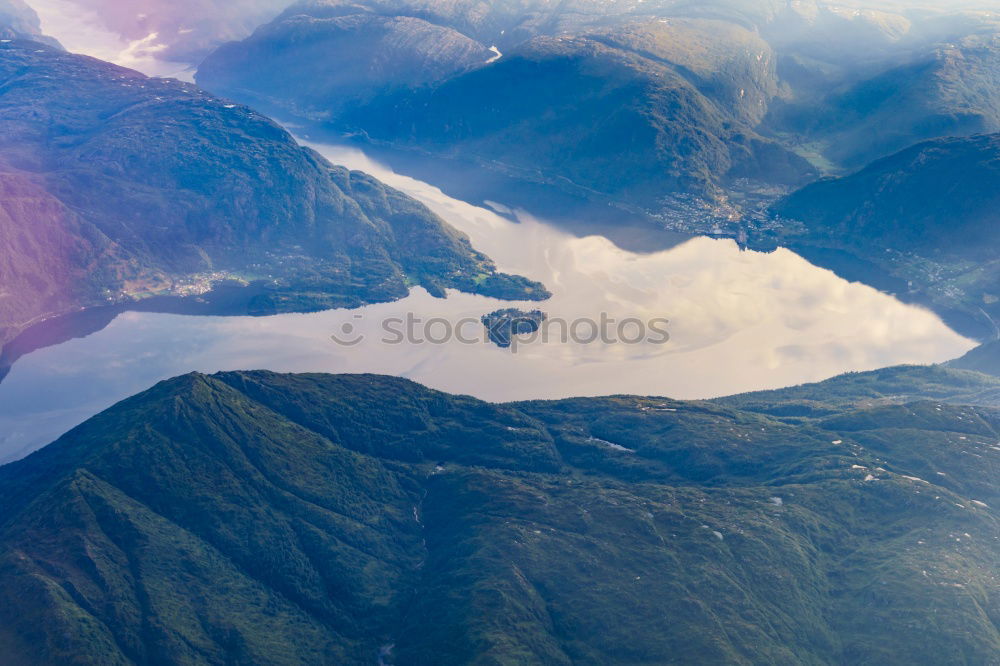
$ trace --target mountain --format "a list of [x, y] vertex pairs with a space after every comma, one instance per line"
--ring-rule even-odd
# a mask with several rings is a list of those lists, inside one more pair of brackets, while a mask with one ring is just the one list
[[[34, 455], [0, 469], [0, 646], [7, 663], [387, 663], [414, 664], [501, 663], [990, 663], [1000, 649], [996, 477], [1000, 414], [991, 407], [963, 407], [933, 400], [847, 406], [798, 424], [716, 403], [625, 396], [499, 405], [436, 392], [398, 378], [239, 372], [171, 379], [102, 413]], [[991, 379], [970, 373], [929, 369], [928, 385], [990, 385]], [[756, 397], [778, 408], [782, 396]]]
[[905, 2], [744, 0], [603, 2], [597, 0], [427, 3], [416, 0], [302, 0], [244, 40], [221, 47], [199, 66], [198, 83], [222, 94], [381, 145], [454, 160], [470, 161], [508, 176], [653, 214], [669, 226], [700, 225], [705, 231], [759, 207], [758, 203], [816, 178], [817, 172], [844, 173], [928, 139], [1000, 131], [1000, 21], [988, 2]]
[[692, 210], [688, 198], [727, 211], [729, 193], [800, 185], [815, 176], [807, 161], [755, 131], [777, 91], [774, 55], [768, 45], [747, 28], [711, 18], [656, 19], [644, 14], [624, 20], [580, 21], [573, 7], [562, 7], [550, 22], [522, 8], [515, 12], [498, 2], [485, 5], [481, 17], [463, 3], [417, 8], [415, 3], [349, 3], [313, 0], [297, 4], [245, 40], [222, 47], [203, 62], [196, 75], [199, 84], [218, 93], [255, 103], [275, 113], [322, 123], [328, 129], [365, 136], [377, 143], [452, 159], [469, 160], [503, 174], [650, 212]]
[[841, 237], [847, 245], [864, 247], [875, 245], [929, 255], [959, 254], [985, 260], [995, 256], [993, 248], [1000, 239], [1000, 133], [966, 138], [950, 138], [921, 143], [870, 165], [850, 176], [814, 183], [785, 198], [775, 210], [782, 215], [806, 221], [811, 232], [820, 235]]
[[994, 339], [983, 344], [967, 353], [963, 356], [948, 363], [950, 367], [974, 371], [1000, 377], [1000, 340]]
[[928, 139], [1000, 131], [1000, 17], [990, 12], [921, 16], [888, 15], [881, 38], [847, 38], [842, 30], [832, 39], [815, 39], [812, 51], [800, 43], [776, 46], [784, 55], [778, 69], [791, 84], [789, 95], [773, 108], [767, 125], [797, 137], [796, 141], [817, 146], [826, 160], [842, 168], [854, 169]]
[[58, 47], [58, 42], [42, 34], [40, 20], [35, 11], [22, 0], [0, 0], [0, 39], [28, 39], [45, 43], [54, 47]]
[[400, 298], [416, 283], [441, 296], [450, 287], [503, 297], [540, 298], [548, 295], [540, 285], [498, 273], [490, 260], [471, 248], [468, 240], [419, 203], [363, 174], [331, 165], [313, 151], [300, 147], [286, 131], [251, 109], [214, 98], [195, 87], [173, 80], [155, 79], [93, 59], [68, 54], [31, 42], [11, 41], [0, 47], [0, 345], [36, 321], [84, 307], [113, 304], [152, 307], [156, 296], [186, 297], [190, 304], [218, 314], [262, 314], [344, 307]]
[[642, 3], [599, 0], [567, 0], [556, 4], [546, 0], [520, 0], [516, 2], [503, 2], [476, 0], [451, 0], [447, 2], [428, 2], [424, 0], [298, 0], [284, 12], [284, 17], [303, 13], [314, 15], [321, 12], [329, 15], [367, 13], [382, 16], [403, 16], [417, 18], [436, 25], [449, 27], [479, 42], [494, 44], [503, 50], [540, 35], [575, 34], [668, 16], [721, 19], [739, 22], [747, 27], [754, 26], [786, 3], [781, 0], [711, 0], [696, 2], [689, 0], [646, 0]]
[[[532, 181], [544, 182], [573, 191], [623, 202], [654, 213], [668, 207], [673, 196], [691, 195], [716, 203], [725, 202], [726, 188], [742, 178], [765, 184], [806, 182], [812, 171], [804, 161], [739, 124], [728, 108], [710, 99], [670, 63], [617, 46], [611, 35], [574, 38], [537, 37], [493, 64], [455, 78], [423, 94], [392, 95], [343, 115], [342, 123], [392, 145], [424, 149], [440, 155], [476, 158], [479, 162]], [[726, 96], [724, 87], [712, 85], [714, 94]], [[642, 36], [656, 36], [656, 31], [642, 31]]]
[[773, 211], [782, 218], [804, 223], [804, 231], [794, 242], [844, 249], [874, 262], [886, 271], [911, 282], [911, 288], [927, 293], [933, 303], [995, 318], [1000, 315], [1000, 258], [995, 251], [1000, 235], [1000, 133], [963, 138], [948, 138], [925, 142], [878, 161], [849, 176], [812, 183], [777, 203]]
[[[334, 117], [344, 108], [366, 102], [387, 89], [429, 86], [487, 62], [494, 55], [488, 48], [454, 30], [411, 17], [387, 17], [370, 14], [342, 14], [339, 8], [320, 6], [311, 16], [289, 11], [280, 20], [262, 27], [244, 41], [225, 45], [212, 54], [201, 78], [201, 84], [230, 92], [238, 91], [245, 98], [258, 98], [258, 103], [282, 106], [282, 100], [291, 100], [298, 115], [320, 118]], [[295, 45], [291, 48], [277, 49], [275, 44]], [[325, 66], [331, 62], [337, 62], [335, 67]]]
[[930, 400], [957, 406], [1000, 407], [1000, 378], [978, 371], [958, 368], [953, 362], [938, 366], [895, 366], [867, 372], [849, 373], [820, 382], [773, 390], [761, 391], [715, 399], [713, 403], [743, 411], [759, 413], [795, 425], [811, 424], [850, 411], [864, 411], [869, 409]]

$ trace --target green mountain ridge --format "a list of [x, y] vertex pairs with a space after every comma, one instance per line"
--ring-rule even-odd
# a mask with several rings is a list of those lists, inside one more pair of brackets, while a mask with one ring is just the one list
[[[260, 371], [178, 377], [122, 402], [24, 460], [0, 468], [0, 647], [10, 663], [363, 663], [438, 664], [461, 663], [990, 663], [1000, 649], [998, 567], [995, 465], [1000, 417], [993, 407], [963, 407], [930, 400], [854, 409], [798, 425], [716, 403], [625, 396], [495, 405], [426, 389], [406, 380], [375, 376], [281, 375]], [[996, 380], [973, 373], [928, 368], [927, 385], [996, 388]], [[920, 368], [900, 371], [917, 379]]]

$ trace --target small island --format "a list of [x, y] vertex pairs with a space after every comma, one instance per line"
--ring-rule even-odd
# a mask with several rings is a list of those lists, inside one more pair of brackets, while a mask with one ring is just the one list
[[500, 348], [510, 348], [513, 336], [534, 333], [538, 331], [541, 325], [547, 318], [547, 314], [539, 310], [529, 311], [524, 311], [514, 308], [507, 308], [498, 310], [483, 316], [481, 320], [487, 331], [489, 339]]

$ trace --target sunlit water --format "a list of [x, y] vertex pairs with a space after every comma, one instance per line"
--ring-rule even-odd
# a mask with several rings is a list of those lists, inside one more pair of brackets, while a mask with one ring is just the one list
[[[578, 238], [523, 211], [499, 213], [447, 197], [432, 186], [391, 172], [354, 149], [313, 145], [334, 162], [366, 171], [420, 200], [472, 239], [474, 246], [495, 258], [501, 269], [543, 281], [554, 293], [552, 300], [523, 307], [541, 307], [553, 319], [599, 321], [602, 313], [612, 318], [668, 319], [669, 342], [586, 342], [590, 328], [578, 324], [578, 342], [561, 340], [557, 328], [548, 340], [522, 343], [517, 349], [501, 349], [482, 340], [482, 329], [474, 323], [483, 314], [510, 304], [458, 292], [437, 300], [418, 287], [405, 300], [356, 310], [254, 318], [193, 317], [126, 312], [100, 333], [35, 352], [19, 360], [0, 387], [0, 460], [23, 455], [95, 413], [161, 379], [187, 372], [263, 368], [279, 371], [372, 372], [405, 376], [438, 389], [499, 401], [624, 393], [701, 398], [820, 380], [849, 370], [865, 370], [894, 364], [939, 362], [964, 354], [974, 343], [950, 330], [934, 314], [857, 283], [849, 283], [784, 249], [773, 253], [741, 252], [732, 241], [696, 238], [667, 250], [641, 254], [622, 250], [600, 236]], [[471, 344], [460, 341], [390, 344], [383, 322], [409, 314], [426, 321], [437, 316], [453, 323], [471, 319], [463, 328], [466, 339], [478, 334], [481, 341]], [[342, 346], [330, 338], [334, 333], [347, 342], [364, 339], [353, 346]], [[427, 332], [441, 338], [445, 327], [439, 321]], [[637, 328], [624, 331], [632, 339]]]

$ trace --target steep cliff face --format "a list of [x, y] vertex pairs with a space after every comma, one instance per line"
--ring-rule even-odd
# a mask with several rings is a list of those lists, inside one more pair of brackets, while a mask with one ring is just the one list
[[467, 239], [415, 201], [365, 175], [332, 166], [315, 153], [299, 146], [284, 130], [252, 110], [211, 97], [195, 87], [172, 80], [155, 79], [88, 58], [73, 56], [26, 41], [0, 44], [0, 147], [3, 157], [3, 276], [4, 296], [0, 324], [7, 332], [4, 340], [31, 321], [72, 307], [127, 302], [150, 295], [203, 291], [223, 278], [261, 284], [252, 312], [322, 309], [399, 298], [414, 281], [439, 294], [447, 287], [511, 295], [546, 294], [539, 286], [496, 273], [491, 261], [471, 248]]
[[[987, 663], [997, 652], [998, 492], [993, 472], [1000, 419], [994, 409], [922, 400], [859, 406], [873, 394], [893, 395], [892, 371], [792, 391], [743, 399], [757, 413], [711, 403], [624, 396], [500, 405], [435, 392], [397, 378], [369, 376], [279, 375], [263, 372], [184, 376], [161, 384], [100, 414], [33, 456], [0, 469], [0, 649], [12, 663], [143, 663], [147, 662], [368, 664], [377, 661], [412, 664], [531, 663], [837, 663], [870, 661], [939, 664], [959, 654], [972, 663]], [[914, 385], [996, 391], [996, 381], [977, 374], [916, 367], [905, 371]], [[762, 412], [805, 397], [827, 413], [791, 424]]]

